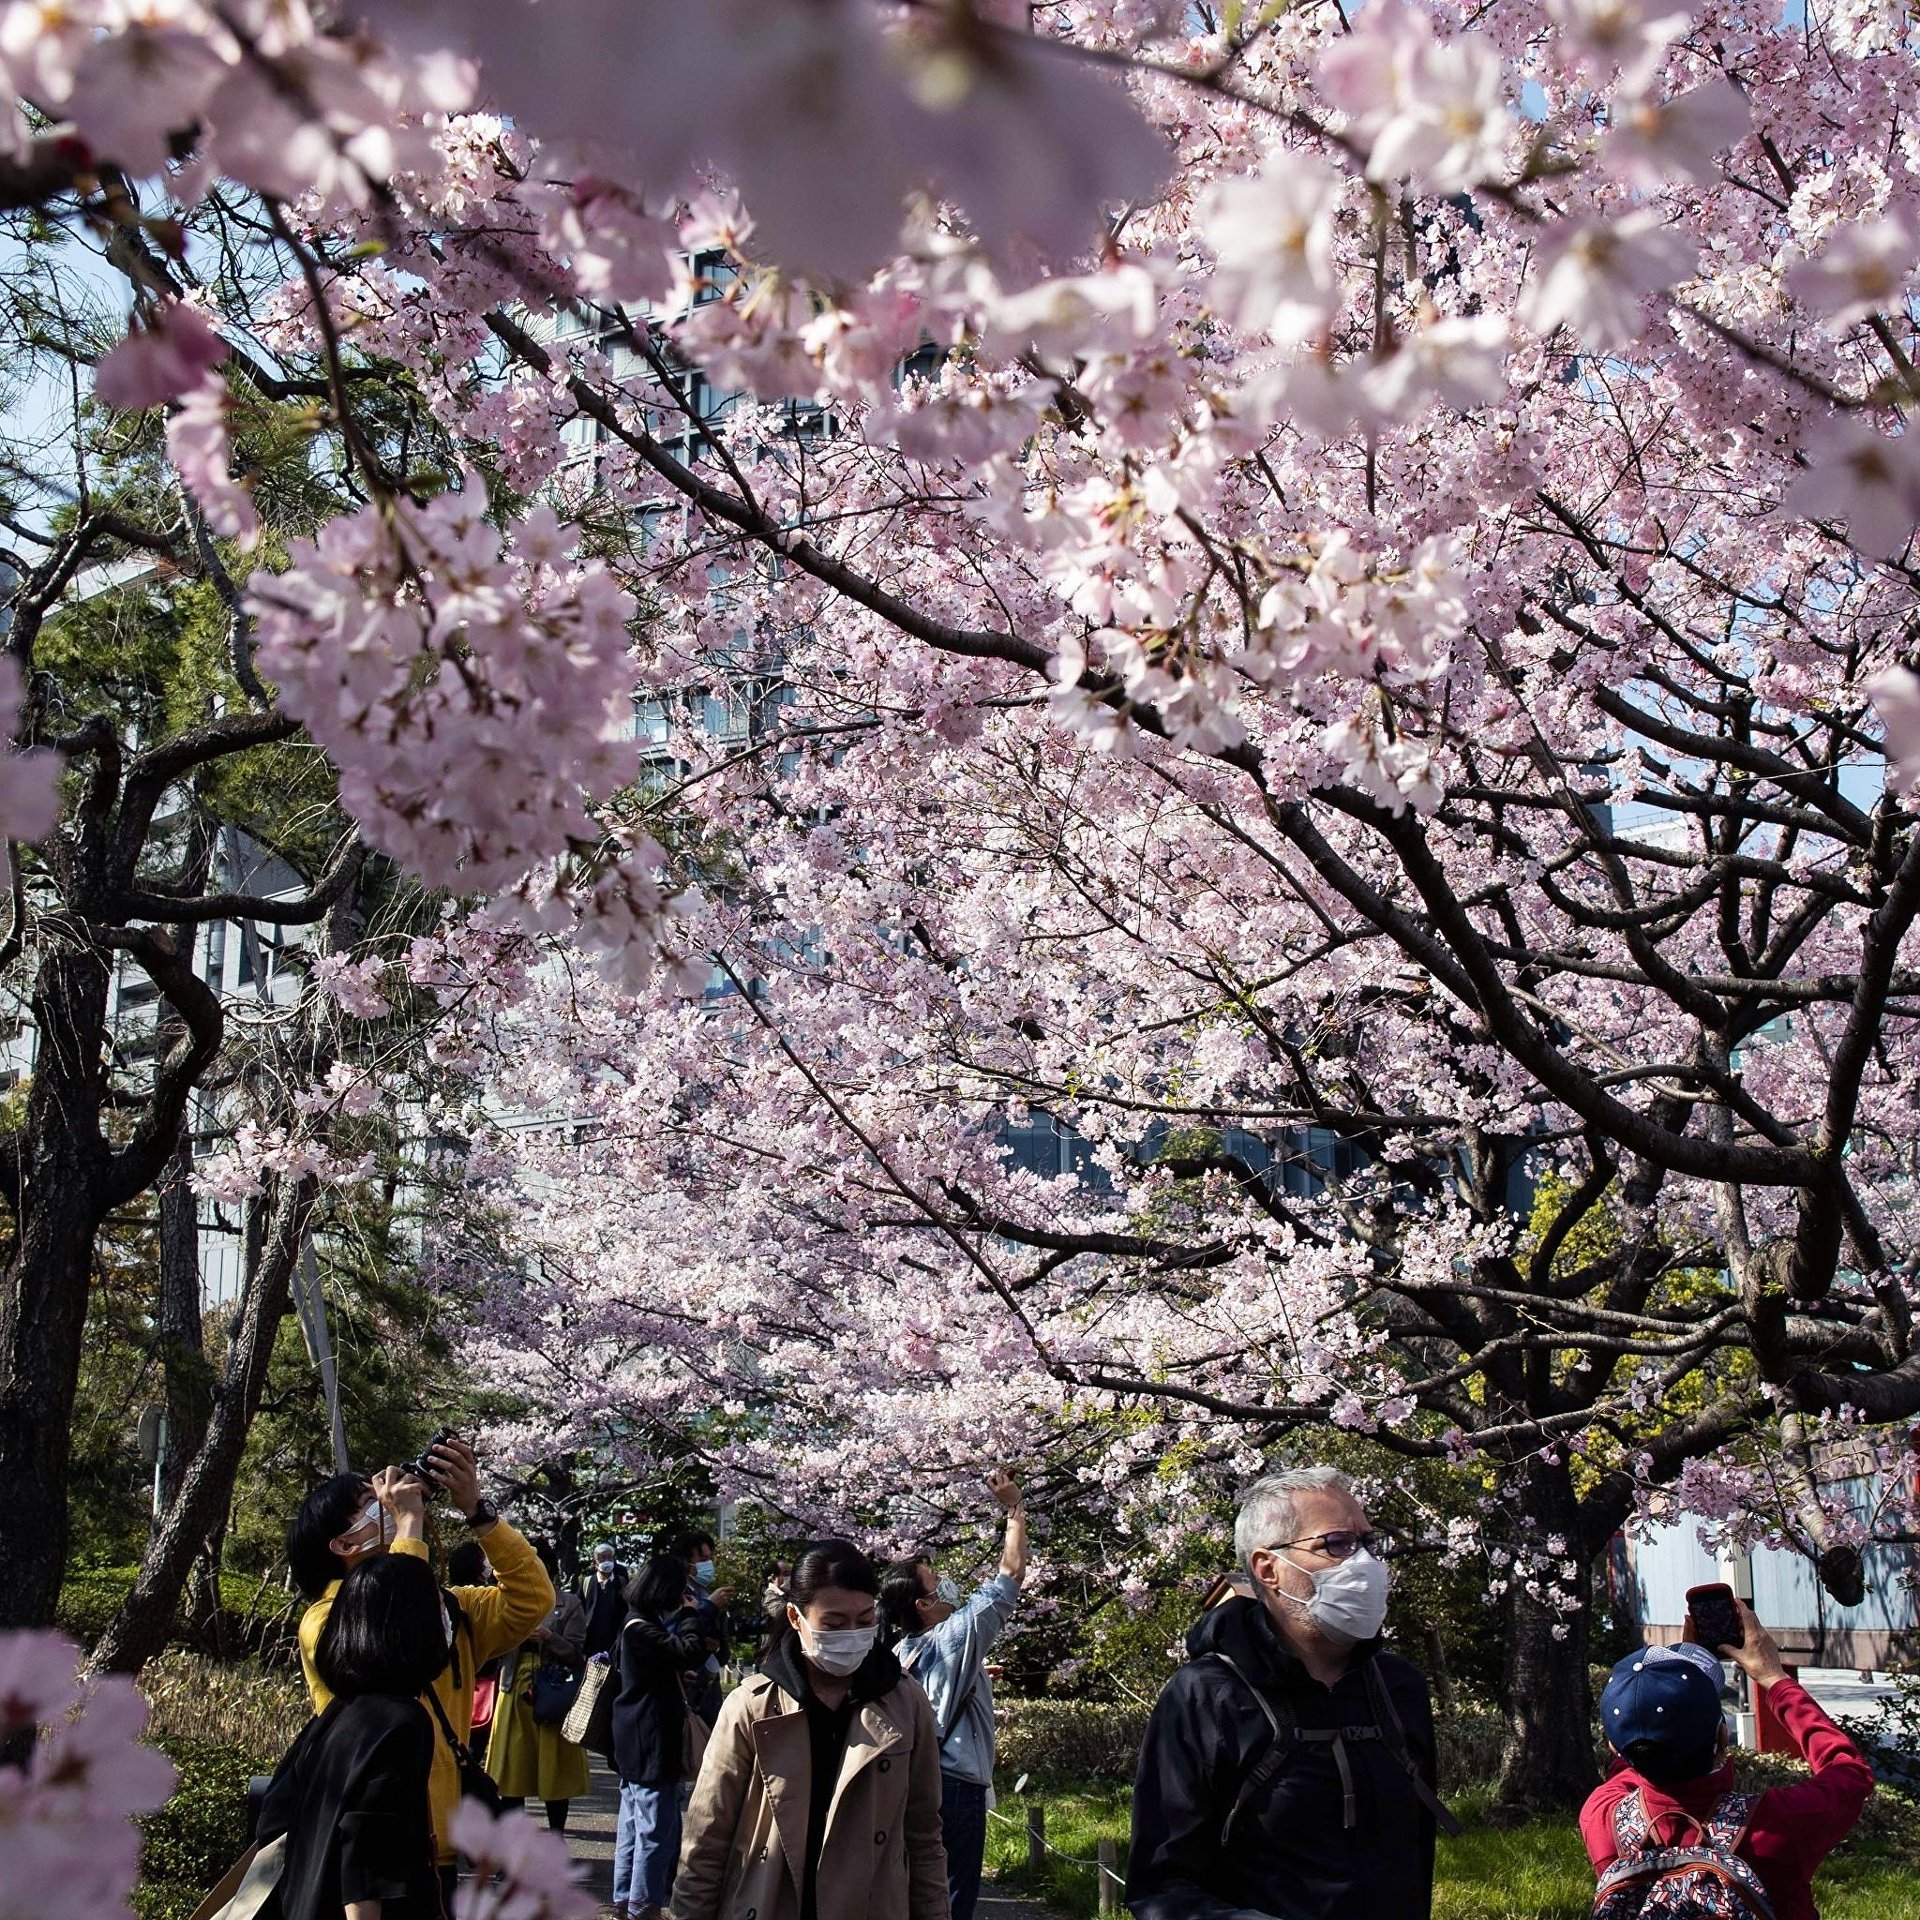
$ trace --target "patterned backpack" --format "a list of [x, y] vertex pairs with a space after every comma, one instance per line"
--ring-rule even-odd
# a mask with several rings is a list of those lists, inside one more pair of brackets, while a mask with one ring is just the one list
[[1639, 1789], [1629, 1792], [1615, 1808], [1613, 1825], [1618, 1858], [1599, 1879], [1593, 1910], [1594, 1920], [1774, 1920], [1773, 1908], [1757, 1872], [1736, 1853], [1750, 1823], [1757, 1795], [1733, 1793], [1724, 1796], [1703, 1821], [1695, 1821], [1699, 1837], [1693, 1846], [1661, 1847], [1656, 1840]]

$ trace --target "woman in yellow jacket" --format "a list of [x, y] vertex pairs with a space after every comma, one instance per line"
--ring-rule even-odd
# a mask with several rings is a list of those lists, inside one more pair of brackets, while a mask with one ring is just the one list
[[[439, 1493], [465, 1517], [474, 1537], [482, 1541], [496, 1577], [496, 1586], [445, 1588], [452, 1641], [450, 1662], [422, 1697], [436, 1733], [429, 1794], [437, 1863], [450, 1898], [456, 1858], [449, 1833], [460, 1795], [459, 1770], [448, 1735], [464, 1743], [470, 1736], [474, 1680], [480, 1666], [519, 1645], [554, 1605], [554, 1589], [532, 1546], [481, 1497], [476, 1459], [465, 1443], [453, 1437], [429, 1450]], [[390, 1466], [368, 1480], [353, 1474], [334, 1476], [313, 1490], [288, 1529], [289, 1558], [296, 1582], [310, 1601], [298, 1628], [302, 1665], [315, 1713], [323, 1712], [332, 1696], [313, 1664], [316, 1647], [343, 1577], [353, 1564], [385, 1551], [429, 1557], [424, 1535], [427, 1486], [405, 1469]]]
[[542, 1800], [550, 1830], [565, 1832], [570, 1800], [587, 1792], [591, 1780], [586, 1750], [565, 1738], [558, 1723], [541, 1723], [534, 1718], [532, 1692], [535, 1676], [546, 1661], [555, 1660], [578, 1672], [583, 1668], [587, 1619], [584, 1605], [576, 1593], [559, 1587], [556, 1556], [550, 1542], [538, 1538], [532, 1543], [558, 1594], [555, 1605], [525, 1643], [501, 1663], [497, 1701], [485, 1763], [505, 1802], [517, 1805], [532, 1797]]
[[727, 1698], [712, 1733], [690, 1804], [671, 1908], [675, 1920], [919, 1920], [949, 1920], [949, 1899], [940, 1825], [941, 1783], [936, 1727], [925, 1695], [876, 1638], [878, 1578], [868, 1557], [846, 1540], [826, 1540], [809, 1547], [794, 1568], [784, 1621], [758, 1671]]

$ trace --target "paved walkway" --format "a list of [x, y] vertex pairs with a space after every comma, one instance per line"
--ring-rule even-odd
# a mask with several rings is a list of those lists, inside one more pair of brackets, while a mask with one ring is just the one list
[[585, 1884], [599, 1902], [605, 1907], [611, 1899], [613, 1855], [617, 1814], [617, 1787], [612, 1771], [595, 1758], [589, 1793], [570, 1802], [567, 1836], [571, 1854], [586, 1867]]
[[[590, 1793], [571, 1801], [567, 1834], [571, 1854], [586, 1868], [585, 1885], [604, 1908], [610, 1903], [617, 1808], [617, 1788], [612, 1772], [597, 1760], [593, 1762]], [[976, 1908], [977, 1920], [1057, 1920], [1053, 1910], [1037, 1902], [996, 1891], [989, 1882]], [[528, 1811], [536, 1819], [543, 1817], [543, 1809], [531, 1804]]]

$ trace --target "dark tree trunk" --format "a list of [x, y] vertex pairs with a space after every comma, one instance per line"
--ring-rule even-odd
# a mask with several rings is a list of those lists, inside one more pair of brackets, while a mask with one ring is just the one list
[[[1591, 1640], [1591, 1588], [1574, 1490], [1566, 1467], [1529, 1459], [1512, 1468], [1501, 1486], [1515, 1521], [1520, 1564], [1506, 1570], [1511, 1580], [1503, 1601], [1506, 1636], [1504, 1703], [1506, 1730], [1500, 1785], [1501, 1801], [1539, 1813], [1575, 1810], [1598, 1781], [1588, 1663]], [[1551, 1589], [1543, 1585], [1544, 1599], [1527, 1592], [1528, 1577], [1542, 1577], [1524, 1565], [1527, 1557], [1555, 1568], [1564, 1560], [1575, 1563], [1574, 1610], [1553, 1606]], [[1560, 1541], [1563, 1552], [1549, 1552], [1549, 1541]]]
[[91, 1663], [97, 1669], [134, 1673], [166, 1645], [187, 1579], [208, 1540], [225, 1521], [247, 1437], [263, 1391], [278, 1328], [289, 1307], [291, 1282], [317, 1189], [312, 1178], [274, 1184], [270, 1204], [256, 1209], [265, 1221], [259, 1260], [250, 1263], [250, 1277], [202, 1444], [184, 1471], [179, 1491], [154, 1534], [131, 1593], [94, 1648]]
[[106, 958], [69, 927], [53, 937], [37, 968], [30, 1012], [39, 1046], [18, 1153], [17, 1239], [0, 1284], [0, 1487], [5, 1487], [7, 1548], [0, 1556], [0, 1629], [47, 1626], [53, 1621], [67, 1557], [71, 1414], [77, 1387], [106, 1152], [97, 1124], [103, 1085], [109, 969]]
[[204, 1346], [202, 1284], [197, 1204], [191, 1185], [193, 1158], [190, 1125], [183, 1116], [177, 1140], [159, 1188], [159, 1278], [158, 1323], [165, 1396], [166, 1430], [160, 1465], [159, 1506], [163, 1514], [175, 1498], [188, 1465], [203, 1442], [212, 1402], [210, 1373]]

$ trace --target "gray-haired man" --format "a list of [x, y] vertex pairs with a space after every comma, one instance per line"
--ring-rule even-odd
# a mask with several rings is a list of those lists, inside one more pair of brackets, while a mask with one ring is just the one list
[[1235, 1525], [1235, 1550], [1254, 1592], [1213, 1609], [1188, 1635], [1189, 1661], [1166, 1683], [1138, 1758], [1127, 1883], [1130, 1910], [1141, 1920], [1334, 1920], [1424, 1920], [1430, 1914], [1436, 1816], [1445, 1817], [1433, 1792], [1434, 1745], [1426, 1677], [1380, 1644], [1388, 1581], [1379, 1546], [1349, 1478], [1331, 1467], [1308, 1467], [1268, 1476], [1246, 1492]]

